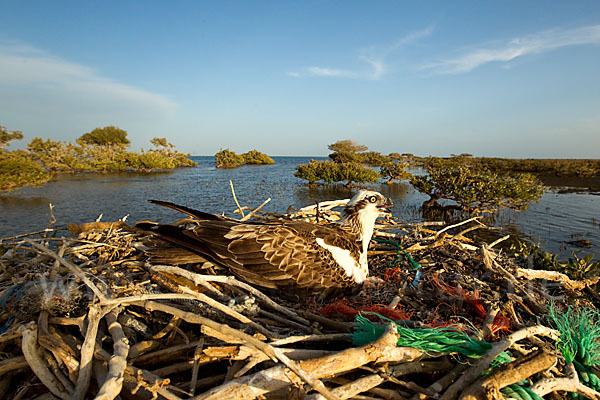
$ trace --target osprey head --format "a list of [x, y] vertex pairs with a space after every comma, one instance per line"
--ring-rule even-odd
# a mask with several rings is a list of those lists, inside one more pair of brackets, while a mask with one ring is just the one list
[[379, 193], [373, 191], [361, 190], [349, 201], [344, 209], [344, 216], [348, 217], [352, 215], [360, 214], [362, 218], [369, 217], [373, 218], [373, 220], [380, 216], [388, 216], [392, 214], [388, 207], [392, 207], [393, 205], [392, 201]]

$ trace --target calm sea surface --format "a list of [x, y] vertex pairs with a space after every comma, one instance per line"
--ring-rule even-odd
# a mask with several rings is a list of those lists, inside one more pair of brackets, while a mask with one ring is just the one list
[[[50, 219], [49, 204], [53, 204], [56, 226], [93, 221], [103, 214], [102, 221], [111, 222], [128, 215], [129, 223], [147, 219], [159, 222], [170, 222], [181, 217], [180, 213], [151, 204], [146, 200], [155, 199], [169, 201], [206, 211], [234, 216], [235, 207], [228, 180], [233, 182], [237, 197], [242, 206], [255, 208], [268, 198], [273, 199], [262, 210], [284, 214], [290, 205], [297, 208], [319, 201], [351, 197], [353, 192], [338, 186], [308, 188], [303, 181], [293, 176], [296, 166], [309, 161], [310, 157], [274, 157], [276, 164], [268, 166], [248, 166], [235, 169], [223, 170], [214, 168], [214, 157], [193, 157], [199, 167], [156, 173], [127, 173], [63, 175], [41, 187], [27, 187], [0, 195], [0, 238], [34, 231], [47, 227]], [[571, 255], [571, 251], [580, 249], [567, 243], [579, 239], [590, 240], [592, 247], [581, 252], [600, 254], [600, 196], [582, 193], [560, 194], [556, 191], [547, 191], [537, 204], [532, 204], [527, 211], [519, 213], [507, 212], [497, 216], [495, 223], [504, 227], [507, 233], [540, 242], [547, 251], [560, 254], [563, 259]], [[423, 221], [418, 207], [428, 198], [417, 192], [407, 183], [369, 186], [394, 200], [394, 215], [404, 222]]]

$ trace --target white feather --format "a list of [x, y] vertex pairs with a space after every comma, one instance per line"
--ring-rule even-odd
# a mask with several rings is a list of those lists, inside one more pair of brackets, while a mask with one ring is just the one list
[[347, 276], [353, 278], [356, 283], [360, 284], [365, 280], [368, 274], [368, 267], [366, 263], [366, 258], [361, 256], [360, 262], [357, 262], [355, 258], [354, 259], [348, 250], [326, 244], [322, 238], [317, 238], [316, 241], [321, 247], [329, 251], [334, 259], [344, 270]]

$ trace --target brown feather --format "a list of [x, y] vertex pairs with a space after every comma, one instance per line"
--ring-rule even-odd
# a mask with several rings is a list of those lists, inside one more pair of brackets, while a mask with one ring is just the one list
[[360, 227], [353, 225], [352, 218], [359, 218], [359, 212], [367, 200], [362, 199], [351, 204], [344, 210], [348, 222], [344, 224], [318, 225], [300, 221], [254, 222], [242, 222], [201, 212], [171, 203], [152, 201], [155, 203], [184, 212], [199, 219], [194, 227], [188, 228], [142, 222], [135, 225], [138, 229], [151, 233], [213, 262], [229, 268], [235, 275], [251, 283], [272, 289], [293, 290], [305, 293], [323, 293], [356, 286], [354, 279], [337, 263], [331, 252], [317, 243], [318, 238], [326, 245], [348, 250], [355, 260], [359, 259], [363, 246], [360, 237]]

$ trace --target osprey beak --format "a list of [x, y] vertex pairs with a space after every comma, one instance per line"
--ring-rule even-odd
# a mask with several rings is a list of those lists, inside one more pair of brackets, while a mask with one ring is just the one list
[[392, 198], [386, 198], [386, 203], [382, 205], [377, 206], [377, 207], [380, 211], [381, 215], [392, 215], [392, 211], [388, 208], [393, 207], [393, 203], [391, 199]]

